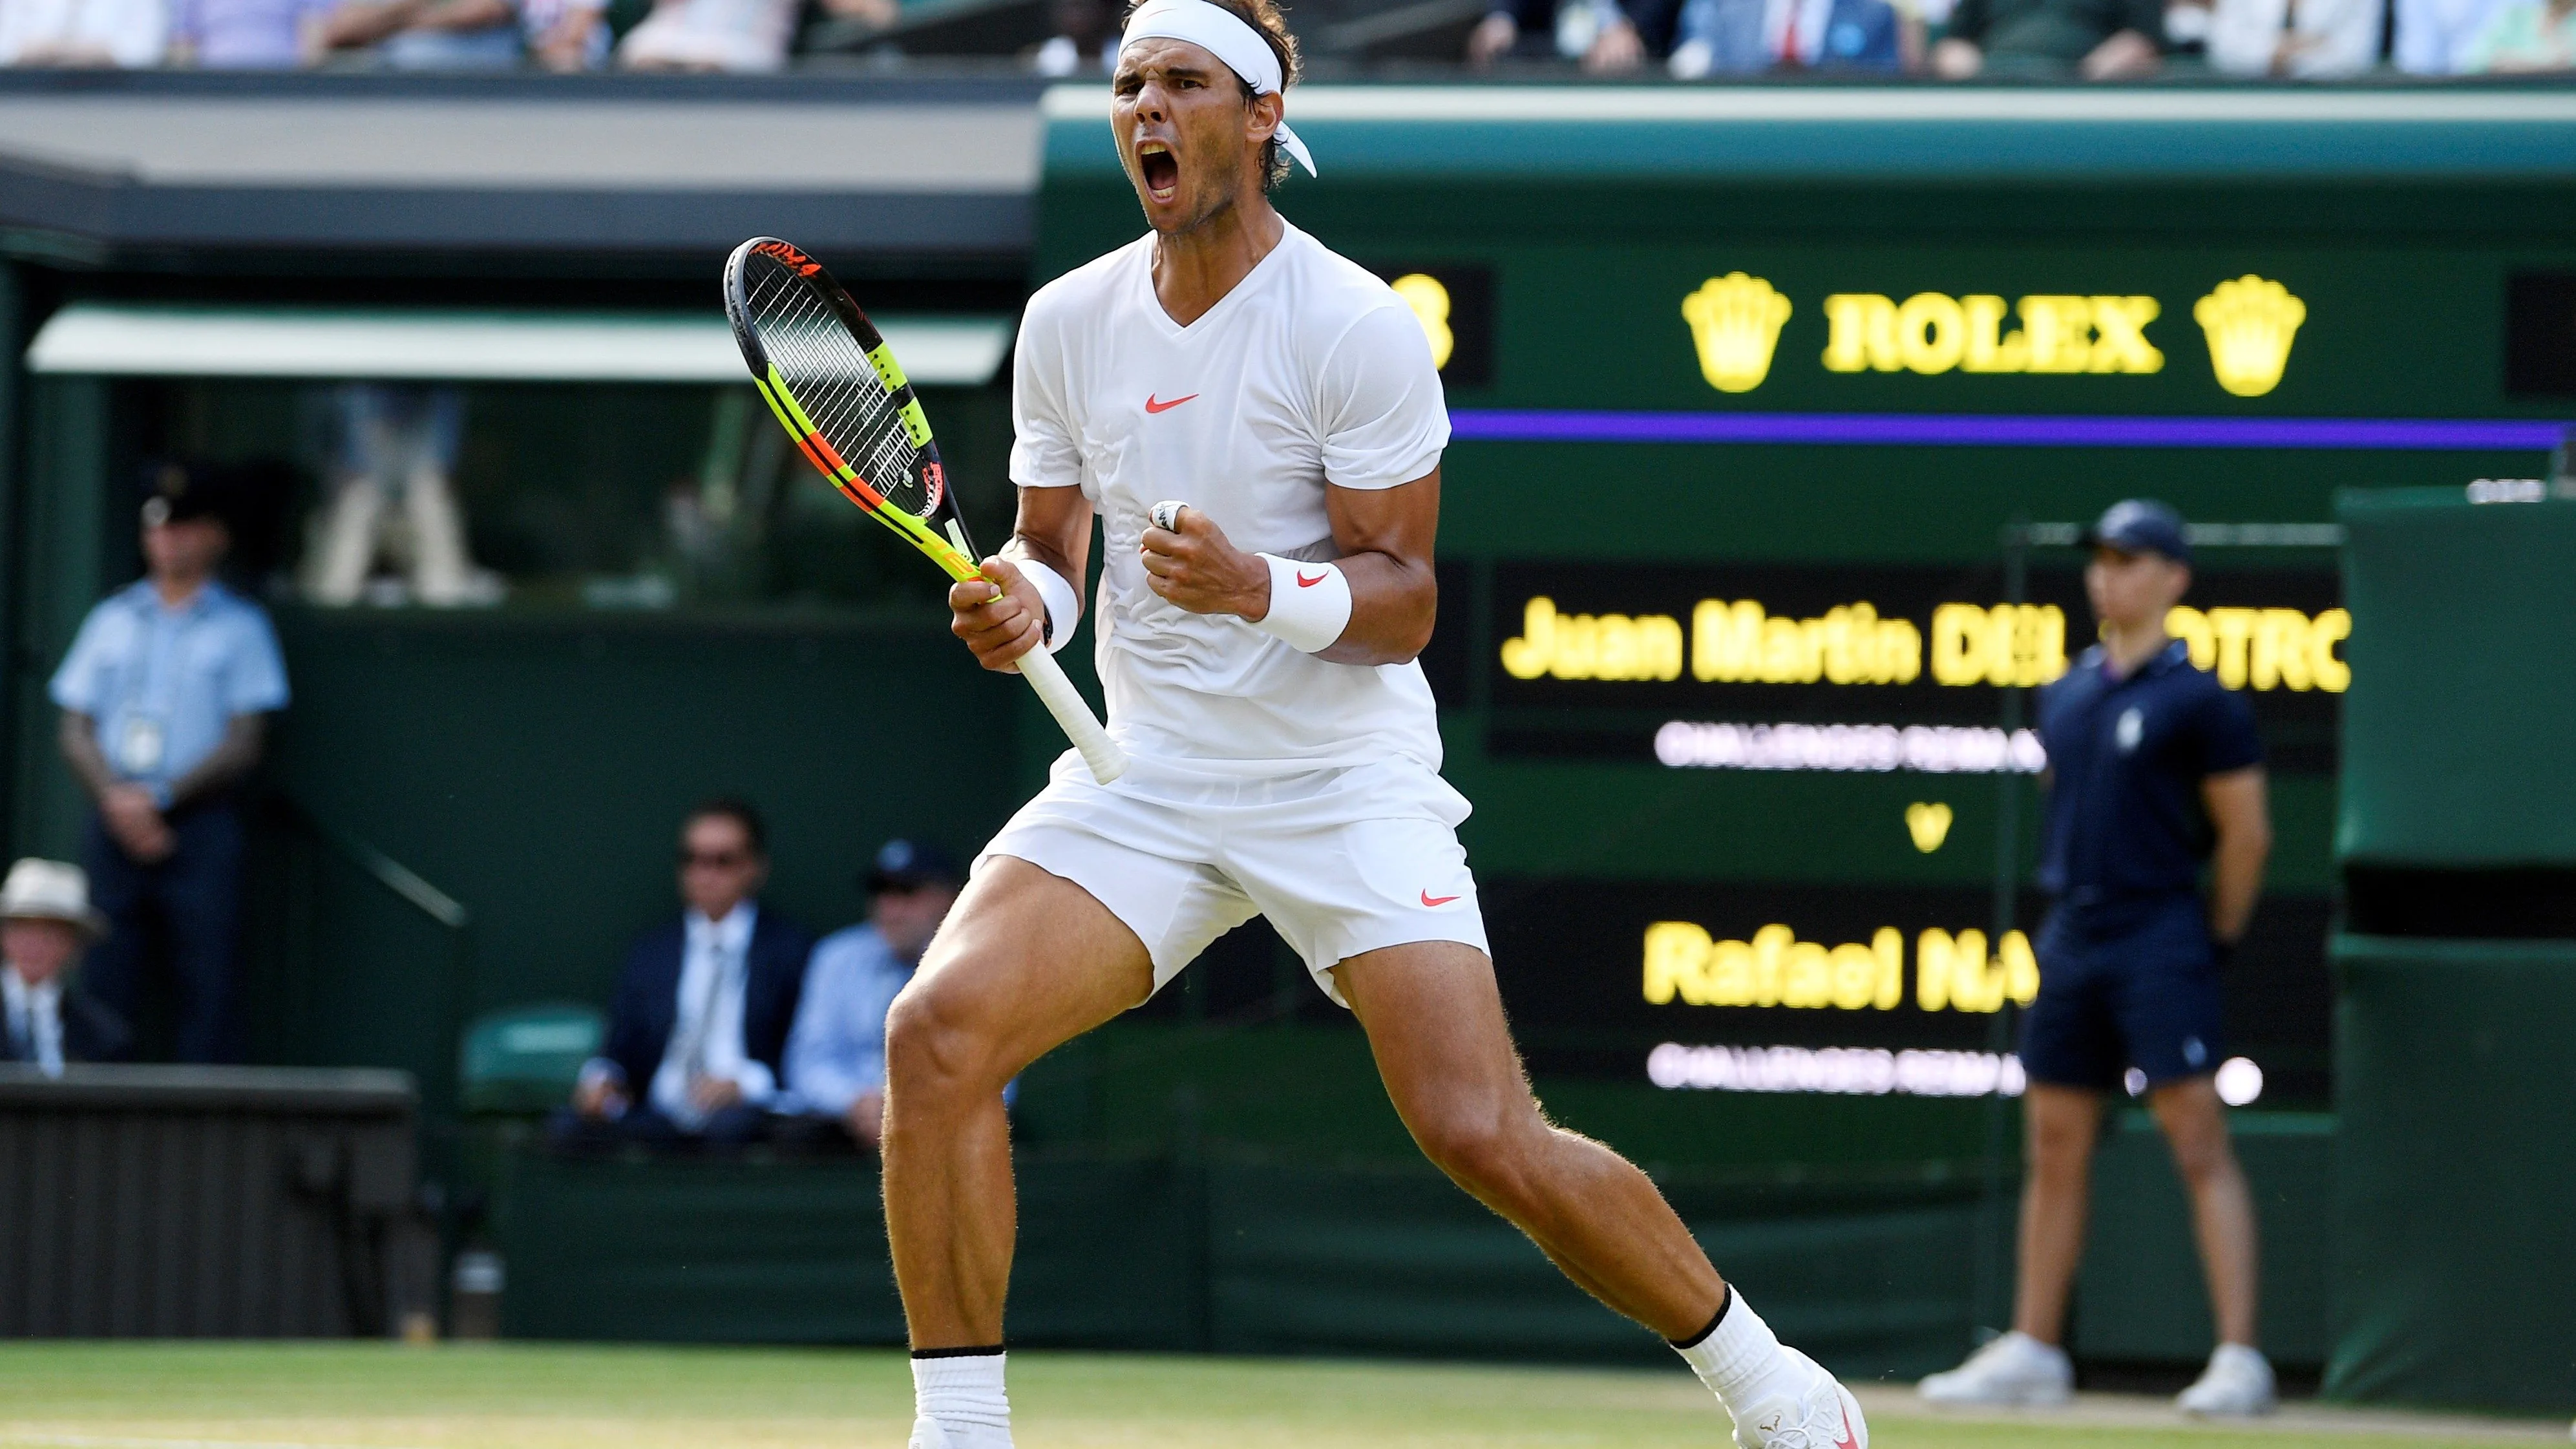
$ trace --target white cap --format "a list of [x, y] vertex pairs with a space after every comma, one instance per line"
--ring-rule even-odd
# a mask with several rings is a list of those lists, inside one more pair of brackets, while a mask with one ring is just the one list
[[94, 940], [105, 936], [110, 928], [107, 918], [90, 904], [86, 873], [78, 865], [38, 858], [24, 858], [14, 863], [0, 887], [0, 918], [61, 920], [79, 927]]

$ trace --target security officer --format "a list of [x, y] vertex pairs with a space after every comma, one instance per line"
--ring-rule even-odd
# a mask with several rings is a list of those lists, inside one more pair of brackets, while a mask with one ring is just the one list
[[175, 1057], [184, 1062], [231, 1062], [242, 1055], [234, 1009], [244, 833], [232, 792], [260, 760], [268, 717], [288, 703], [288, 685], [278, 645], [265, 611], [214, 577], [230, 543], [220, 480], [204, 471], [168, 463], [148, 470], [140, 533], [148, 576], [95, 605], [50, 684], [51, 697], [62, 711], [58, 743], [66, 760], [97, 806], [83, 849], [94, 902], [113, 927], [85, 967], [89, 987], [108, 1007], [133, 1022], [146, 975], [167, 971], [177, 990]]
[[[2188, 1187], [2221, 1340], [2205, 1372], [2177, 1401], [2186, 1413], [2254, 1415], [2274, 1406], [2273, 1372], [2256, 1346], [2256, 1220], [2212, 1077], [2222, 1058], [2222, 968], [2252, 915], [2270, 842], [2261, 745], [2247, 704], [2192, 664], [2185, 644], [2168, 636], [2164, 619], [2191, 584], [2191, 550], [2183, 520], [2162, 503], [2132, 499], [2111, 507], [2084, 537], [2093, 552], [2084, 580], [2103, 638], [2040, 695], [2039, 730], [2051, 766], [2040, 882], [2057, 900], [2038, 941], [2041, 988], [2023, 1023], [2027, 1160], [2014, 1331], [1988, 1344], [1959, 1369], [1924, 1380], [1923, 1396], [1944, 1403], [2060, 1404], [2072, 1393], [2072, 1368], [2060, 1344], [2068, 1294], [2081, 1257], [2091, 1158], [2107, 1096], [2125, 1082], [2140, 1082]], [[2206, 899], [2199, 884], [2204, 861], [2212, 866]]]

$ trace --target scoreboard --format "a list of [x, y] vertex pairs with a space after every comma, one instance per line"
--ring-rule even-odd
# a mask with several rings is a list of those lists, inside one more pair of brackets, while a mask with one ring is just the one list
[[[1494, 714], [1487, 745], [1501, 754], [1591, 754], [1705, 768], [1909, 769], [1929, 773], [2039, 768], [2035, 739], [1995, 735], [1999, 691], [2031, 688], [2059, 677], [2091, 631], [2079, 572], [2063, 565], [2030, 570], [2020, 600], [2007, 600], [1993, 571], [1920, 566], [1666, 565], [1498, 564], [1486, 691]], [[2349, 624], [2329, 557], [2319, 567], [2218, 573], [2169, 614], [2167, 628], [2190, 645], [2194, 663], [2250, 698], [2277, 760], [2286, 749], [2308, 768], [2331, 763], [2335, 697], [2349, 686]]]
[[[2330, 97], [2171, 96], [1777, 88], [1719, 93], [1305, 87], [1290, 104], [1326, 172], [1278, 193], [1289, 219], [1385, 277], [1420, 319], [1446, 384], [1455, 434], [1444, 462], [1440, 627], [1423, 661], [1442, 706], [1448, 775], [1477, 807], [1461, 830], [1478, 873], [1507, 1003], [1534, 1070], [1666, 1090], [1977, 1096], [2019, 1090], [2010, 1025], [2037, 985], [2039, 751], [2028, 699], [2095, 637], [2070, 528], [2006, 535], [2017, 524], [2077, 524], [2124, 496], [2163, 497], [2205, 530], [2195, 585], [2167, 626], [2255, 714], [2270, 758], [2276, 843], [2263, 903], [2230, 975], [2231, 1096], [2268, 1106], [2326, 1104], [2338, 703], [2369, 660], [2345, 610], [2329, 525], [2336, 489], [2429, 484], [2511, 490], [2546, 468], [2576, 394], [2576, 262], [2563, 169], [2465, 117], [2407, 130], [2413, 100], [2373, 95], [2367, 115]], [[1091, 91], [1051, 96], [1040, 280], [1132, 238], [1140, 227]]]
[[[1548, 771], [1576, 767], [1644, 778], [1711, 803], [1686, 824], [1640, 818], [1645, 835], [1676, 829], [1787, 835], [1827, 829], [1826, 817], [1871, 811], [1924, 864], [1951, 852], [1964, 813], [2015, 809], [2022, 844], [2033, 842], [2041, 745], [2007, 699], [2060, 676], [2091, 631], [2079, 575], [2063, 549], [2009, 598], [1995, 566], [1495, 562], [1487, 571], [1481, 657], [1435, 652], [1434, 683], [1486, 769]], [[2030, 943], [2046, 904], [2016, 880], [1999, 923], [1991, 833], [1948, 881], [1859, 864], [1784, 880], [1754, 865], [1688, 879], [1522, 877], [1486, 890], [1508, 1001], [1538, 1070], [1651, 1077], [1665, 1087], [1969, 1094], [2017, 1088], [2017, 1066], [1995, 1020], [2035, 995], [2039, 969]], [[2252, 706], [2275, 779], [2290, 797], [2333, 776], [2338, 699], [2350, 684], [2349, 623], [2327, 558], [2306, 565], [2215, 571], [2166, 621], [2195, 659]], [[2312, 891], [2274, 890], [2236, 971], [2231, 1032], [2242, 1054], [2228, 1088], [2248, 1101], [2317, 1102], [2325, 1095], [2327, 900]], [[1778, 803], [1753, 814], [1726, 808], [1727, 783], [1759, 779]], [[1872, 797], [1892, 787], [1906, 796], [1900, 809]], [[1486, 832], [1538, 823], [1521, 815]]]

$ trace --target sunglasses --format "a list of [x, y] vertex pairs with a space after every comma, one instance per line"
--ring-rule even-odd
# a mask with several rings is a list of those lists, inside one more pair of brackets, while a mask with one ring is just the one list
[[727, 870], [740, 869], [752, 863], [753, 857], [741, 851], [702, 852], [683, 849], [678, 856], [678, 864], [684, 869], [701, 867]]

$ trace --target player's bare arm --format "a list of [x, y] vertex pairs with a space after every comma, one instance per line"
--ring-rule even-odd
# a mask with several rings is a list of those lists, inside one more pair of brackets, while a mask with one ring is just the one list
[[2259, 765], [2207, 777], [2202, 786], [2203, 801], [2213, 828], [2210, 917], [2212, 939], [2230, 948], [2240, 939], [2252, 916], [2271, 845], [2265, 770]]
[[[1019, 566], [1020, 560], [1040, 564], [1069, 582], [1085, 579], [1093, 508], [1078, 487], [1021, 488], [1014, 536], [998, 554], [982, 561], [982, 580], [956, 582], [949, 591], [953, 632], [966, 643], [985, 669], [1005, 670], [1045, 638], [1046, 606], [1037, 588]], [[1071, 631], [1074, 619], [1056, 620], [1058, 631]]]
[[[1334, 561], [1351, 590], [1351, 618], [1339, 638], [1317, 656], [1332, 662], [1359, 665], [1405, 663], [1416, 657], [1431, 637], [1438, 601], [1432, 557], [1438, 522], [1440, 473], [1437, 468], [1420, 479], [1385, 490], [1351, 489], [1326, 485], [1327, 511], [1339, 557]], [[1236, 615], [1256, 623], [1269, 615], [1274, 574], [1261, 555], [1236, 548], [1206, 514], [1186, 507], [1177, 515], [1177, 530], [1148, 527], [1141, 544], [1149, 585], [1160, 596], [1193, 613]]]

